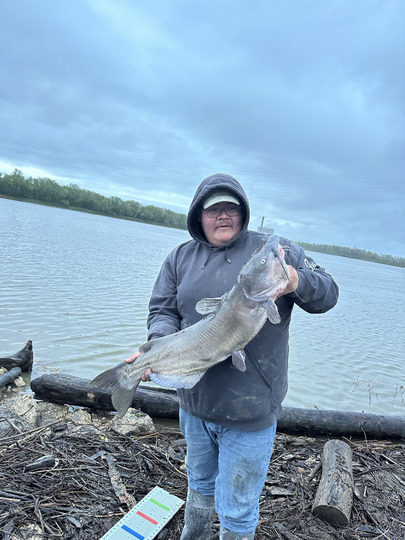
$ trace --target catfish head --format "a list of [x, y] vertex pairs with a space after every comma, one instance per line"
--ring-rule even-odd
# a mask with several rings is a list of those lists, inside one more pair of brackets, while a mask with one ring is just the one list
[[271, 316], [268, 311], [269, 319], [273, 322], [279, 322], [278, 311], [274, 304], [275, 299], [287, 286], [290, 279], [289, 269], [284, 260], [284, 251], [281, 247], [278, 240], [278, 236], [274, 235], [266, 240], [263, 246], [254, 252], [252, 256], [247, 262], [238, 276], [238, 281], [246, 297], [255, 302], [262, 303], [266, 309], [274, 315], [275, 310], [278, 316]]

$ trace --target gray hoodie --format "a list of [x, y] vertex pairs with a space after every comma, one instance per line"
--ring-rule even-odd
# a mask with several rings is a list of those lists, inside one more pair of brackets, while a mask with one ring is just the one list
[[[152, 293], [149, 306], [148, 335], [150, 339], [173, 333], [195, 323], [202, 317], [195, 309], [196, 302], [207, 297], [219, 297], [231, 289], [243, 265], [255, 249], [262, 244], [264, 235], [248, 230], [250, 212], [247, 197], [242, 187], [236, 179], [226, 174], [214, 174], [203, 180], [197, 189], [189, 210], [187, 222], [192, 240], [180, 245], [170, 253], [163, 264]], [[298, 246], [281, 237], [280, 244], [285, 247], [286, 262], [297, 270], [299, 277], [299, 285], [297, 291], [279, 298], [276, 303], [281, 317], [279, 325], [266, 322], [260, 333], [245, 347], [247, 369], [244, 373], [236, 369], [229, 358], [209, 369], [197, 385], [192, 388], [178, 390], [181, 407], [191, 414], [204, 420], [241, 430], [252, 431], [270, 427], [280, 414], [282, 402], [287, 392], [287, 377], [290, 321], [292, 310], [295, 304], [309, 313], [324, 313], [336, 304], [338, 297], [338, 288], [332, 277], [320, 267]], [[220, 188], [228, 190], [240, 200], [242, 211], [242, 230], [225, 247], [214, 247], [206, 239], [200, 221], [202, 203], [210, 193]]]

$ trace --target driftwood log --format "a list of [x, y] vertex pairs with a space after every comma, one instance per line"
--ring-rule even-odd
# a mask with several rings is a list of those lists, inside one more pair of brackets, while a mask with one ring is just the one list
[[[327, 410], [313, 410], [297, 408], [284, 407], [278, 422], [278, 430], [287, 434], [300, 435], [321, 435], [365, 437], [379, 439], [405, 439], [405, 417], [376, 415], [363, 413]], [[113, 410], [110, 391], [92, 386], [89, 380], [79, 378], [63, 374], [45, 374], [31, 381], [31, 388], [38, 399], [64, 404], [69, 404], [105, 410]], [[158, 387], [154, 388], [139, 386], [132, 404], [133, 408], [138, 408], [151, 416], [178, 419], [179, 401], [176, 391], [171, 389]]]
[[345, 526], [349, 525], [353, 499], [353, 482], [352, 451], [349, 445], [343, 441], [339, 440], [330, 440], [324, 446], [322, 457], [322, 476], [317, 490], [312, 509], [312, 513], [316, 516], [326, 521], [332, 525]]
[[30, 339], [23, 348], [14, 354], [7, 357], [0, 357], [0, 367], [4, 367], [9, 370], [15, 367], [20, 367], [22, 371], [26, 371], [28, 372], [32, 370], [33, 360], [33, 349], [32, 342]]
[[[81, 406], [104, 410], [114, 410], [111, 400], [111, 391], [95, 387], [88, 380], [63, 374], [47, 374], [31, 380], [31, 388], [35, 394], [35, 397], [42, 400], [63, 404], [79, 405]], [[139, 387], [132, 403], [133, 408], [138, 408], [150, 416], [168, 418], [178, 418], [179, 404], [177, 393], [168, 389], [163, 391], [150, 389], [145, 387]]]
[[354, 436], [363, 438], [388, 439], [405, 439], [405, 416], [383, 415], [345, 411], [309, 409], [295, 408], [284, 407], [281, 415], [278, 421], [278, 426], [279, 430], [293, 435], [312, 434], [318, 434], [338, 436]]
[[2, 375], [0, 377], [0, 389], [6, 387], [13, 382], [16, 378], [20, 376], [22, 371], [20, 367], [14, 367]]

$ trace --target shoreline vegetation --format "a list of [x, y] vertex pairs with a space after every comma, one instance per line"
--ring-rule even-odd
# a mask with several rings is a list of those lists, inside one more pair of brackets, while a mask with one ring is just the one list
[[[96, 214], [185, 230], [187, 230], [187, 218], [185, 214], [177, 213], [165, 208], [149, 205], [142, 205], [138, 202], [131, 200], [125, 201], [115, 196], [107, 197], [92, 191], [81, 188], [75, 184], [61, 185], [49, 178], [25, 178], [21, 170], [15, 169], [12, 174], [0, 173], [0, 197], [50, 206]], [[314, 244], [293, 240], [307, 251], [318, 252], [350, 258], [364, 260], [394, 266], [405, 267], [405, 258], [384, 254], [379, 254], [357, 248], [323, 244]]]

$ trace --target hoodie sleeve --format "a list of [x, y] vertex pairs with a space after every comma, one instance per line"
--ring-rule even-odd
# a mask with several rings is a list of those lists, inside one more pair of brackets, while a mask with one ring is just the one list
[[164, 262], [159, 273], [152, 292], [149, 304], [149, 313], [147, 322], [148, 334], [148, 340], [174, 333], [180, 330], [180, 317], [177, 306], [177, 284], [176, 267], [175, 263], [177, 250], [173, 250], [168, 256]]
[[289, 295], [297, 305], [307, 312], [312, 313], [325, 313], [336, 305], [339, 294], [339, 290], [337, 285], [333, 278], [309, 256], [306, 254], [302, 248], [295, 244], [287, 242], [286, 247], [286, 262], [296, 269], [299, 277], [299, 284], [297, 290]]

